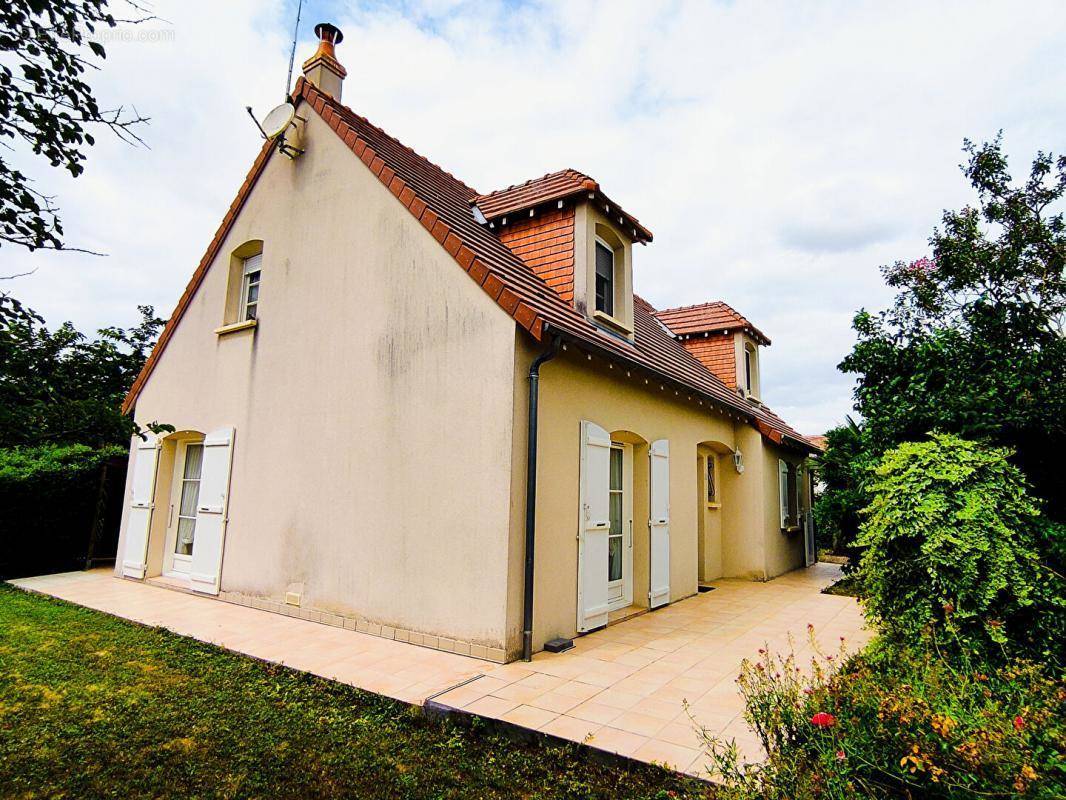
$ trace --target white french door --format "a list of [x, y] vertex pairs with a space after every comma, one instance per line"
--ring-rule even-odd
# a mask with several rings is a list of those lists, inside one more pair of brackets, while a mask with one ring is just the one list
[[197, 515], [203, 460], [204, 442], [188, 441], [179, 443], [175, 461], [172, 497], [167, 535], [167, 551], [164, 557], [164, 575], [187, 576], [190, 571], [196, 538]]

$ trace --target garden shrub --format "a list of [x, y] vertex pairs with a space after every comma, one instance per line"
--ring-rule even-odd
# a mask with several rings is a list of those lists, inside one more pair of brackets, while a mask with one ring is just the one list
[[1048, 592], [1061, 597], [1061, 585], [1049, 585], [1039, 562], [1034, 533], [1040, 520], [1038, 503], [1028, 495], [1023, 474], [1008, 462], [1010, 452], [944, 434], [932, 434], [928, 441], [902, 444], [884, 455], [868, 484], [871, 498], [857, 543], [864, 548], [857, 575], [866, 613], [890, 641], [912, 642], [928, 634], [936, 637], [942, 647], [977, 648], [993, 652], [1005, 647], [1023, 647], [1026, 652], [1038, 652], [1048, 644], [1042, 636], [1040, 618], [1047, 609]]
[[[11, 577], [74, 569], [83, 566], [100, 493], [101, 466], [106, 462], [123, 458], [127, 450], [116, 446], [93, 448], [79, 444], [30, 446], [0, 449], [0, 577]], [[110, 503], [106, 505], [105, 527], [112, 540], [117, 534], [124, 480], [124, 473], [117, 462], [118, 469], [108, 477]]]
[[763, 763], [743, 764], [733, 746], [705, 734], [710, 769], [724, 785], [721, 798], [785, 800], [812, 798], [965, 798], [1019, 796], [1038, 798], [1066, 797], [1065, 725], [1066, 684], [1044, 666], [1019, 659], [990, 669], [977, 660], [949, 661], [927, 643], [921, 647], [905, 648], [873, 646], [852, 659], [815, 654], [808, 669], [802, 668], [793, 652], [785, 655], [761, 652], [759, 661], [744, 660], [738, 682], [746, 703], [745, 718], [759, 736], [768, 757]]

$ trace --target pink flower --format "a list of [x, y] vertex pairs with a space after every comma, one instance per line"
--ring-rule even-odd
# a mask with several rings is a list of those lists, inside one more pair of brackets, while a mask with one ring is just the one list
[[846, 759], [846, 756], [844, 751], [839, 749], [836, 753], [836, 758], [838, 761], [842, 761]]
[[811, 723], [818, 727], [827, 728], [833, 727], [836, 723], [836, 719], [833, 715], [826, 712], [818, 712], [812, 716]]
[[1026, 725], [1025, 721], [1023, 717], [1019, 715], [1014, 718], [1013, 723], [1015, 730], [1020, 732], [1024, 729]]

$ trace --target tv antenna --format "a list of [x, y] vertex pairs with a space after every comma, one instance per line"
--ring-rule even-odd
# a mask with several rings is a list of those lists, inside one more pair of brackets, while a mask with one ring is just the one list
[[251, 106], [246, 106], [246, 110], [264, 139], [275, 142], [280, 152], [292, 160], [303, 154], [304, 150], [286, 142], [285, 135], [296, 116], [295, 107], [289, 95], [303, 1], [299, 0], [287, 74], [284, 101], [267, 113], [261, 124], [255, 116]]

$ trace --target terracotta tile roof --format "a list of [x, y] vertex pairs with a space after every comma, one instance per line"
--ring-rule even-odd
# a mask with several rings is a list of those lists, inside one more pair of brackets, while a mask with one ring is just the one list
[[[471, 188], [301, 78], [297, 82], [294, 99], [298, 106], [306, 102], [455, 260], [534, 340], [543, 340], [548, 332], [574, 343], [577, 347], [649, 376], [678, 392], [692, 393], [719, 409], [754, 424], [768, 438], [780, 444], [786, 438], [791, 445], [810, 450], [811, 444], [768, 410], [739, 398], [699, 362], [656, 320], [654, 308], [638, 297], [634, 298], [635, 344], [594, 325], [553, 290], [485, 226], [475, 221], [469, 202], [477, 195]], [[165, 347], [243, 203], [274, 150], [266, 144], [197, 269], [154, 350], [124, 401], [123, 410], [128, 411]]]
[[824, 435], [811, 435], [806, 437], [807, 441], [819, 450], [824, 452], [827, 448], [828, 444], [828, 438]]
[[677, 335], [685, 335], [734, 329], [745, 330], [763, 345], [771, 345], [770, 340], [749, 321], [726, 303], [718, 301], [657, 311], [655, 315]]
[[623, 223], [623, 228], [631, 232], [635, 240], [650, 242], [654, 236], [637, 219], [620, 208], [601, 192], [598, 182], [581, 172], [570, 168], [553, 173], [477, 197], [474, 201], [487, 220], [497, 220], [507, 215], [530, 209], [542, 204], [579, 195], [595, 194], [598, 206], [606, 211], [608, 216], [621, 216]]

